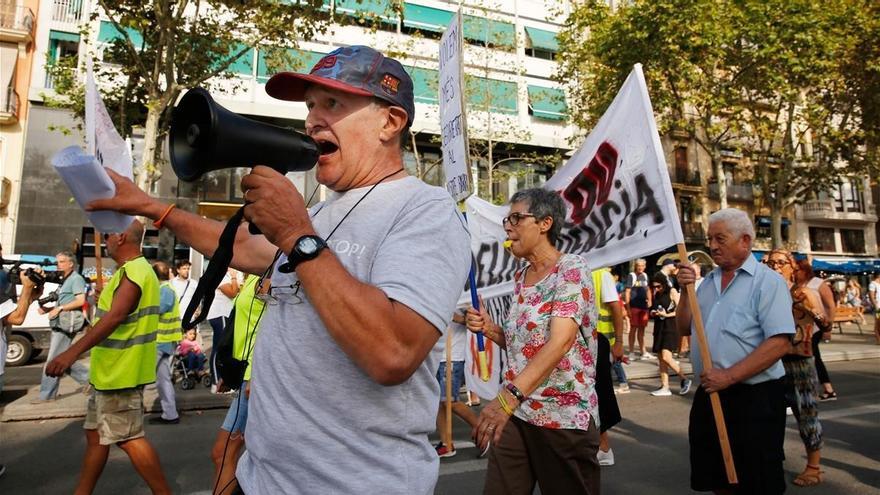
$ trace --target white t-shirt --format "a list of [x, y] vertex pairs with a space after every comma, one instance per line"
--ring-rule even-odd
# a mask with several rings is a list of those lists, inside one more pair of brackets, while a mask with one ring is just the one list
[[619, 300], [619, 295], [616, 288], [616, 285], [611, 274], [608, 270], [603, 270], [601, 277], [601, 287], [602, 303], [611, 303]]
[[[451, 358], [453, 362], [458, 361], [465, 361], [467, 344], [467, 337], [468, 331], [465, 325], [454, 322], [450, 322], [446, 331], [450, 331], [452, 336], [451, 349]], [[446, 362], [446, 336], [444, 335], [438, 342], [440, 353], [440, 362]]]
[[231, 276], [227, 273], [222, 280], [215, 291], [215, 295], [207, 316], [208, 320], [220, 317], [228, 317], [233, 308], [233, 299], [228, 297], [221, 291], [219, 287], [232, 282]]
[[[438, 477], [439, 459], [427, 436], [434, 431], [440, 391], [436, 375], [440, 357], [432, 352], [403, 384], [388, 386], [375, 382], [343, 351], [325, 327], [305, 289], [300, 289], [300, 298], [280, 294], [276, 305], [267, 305], [255, 346], [247, 430], [247, 449], [239, 462], [236, 476], [245, 494], [337, 494], [432, 495]], [[351, 276], [383, 291], [385, 295], [415, 311], [437, 329], [437, 337], [442, 340], [465, 283], [471, 263], [470, 242], [466, 227], [448, 192], [411, 177], [380, 184], [367, 196], [368, 187], [332, 194], [328, 200], [311, 208], [312, 224], [317, 234], [325, 238], [339, 226], [328, 241], [329, 249]], [[273, 286], [284, 287], [296, 284], [297, 274], [277, 271], [287, 258], [282, 254], [272, 276]]]
[[874, 299], [875, 301], [879, 299], [880, 299], [880, 286], [877, 282], [873, 281], [872, 280], [869, 284], [868, 291], [870, 293], [874, 293]]
[[[179, 302], [180, 312], [182, 316], [189, 304], [198, 285], [198, 280], [191, 278], [185, 280], [176, 277], [170, 280]], [[215, 298], [215, 304], [216, 302], [216, 296]]]

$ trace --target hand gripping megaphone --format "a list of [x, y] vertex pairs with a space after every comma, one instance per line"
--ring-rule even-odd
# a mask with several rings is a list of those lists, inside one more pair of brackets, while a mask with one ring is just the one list
[[295, 171], [307, 171], [314, 167], [320, 154], [317, 144], [309, 137], [296, 131], [249, 119], [234, 113], [217, 104], [206, 89], [194, 88], [186, 93], [173, 111], [169, 139], [172, 168], [179, 179], [188, 182], [196, 181], [204, 174], [211, 171], [226, 168], [266, 165], [283, 174]]

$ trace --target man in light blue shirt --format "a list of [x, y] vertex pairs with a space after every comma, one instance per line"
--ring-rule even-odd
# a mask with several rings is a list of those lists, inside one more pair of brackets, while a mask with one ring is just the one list
[[[784, 372], [780, 359], [787, 351], [795, 328], [791, 310], [792, 303], [787, 285], [780, 275], [756, 261], [751, 252], [754, 228], [745, 212], [729, 208], [713, 213], [709, 220], [708, 238], [711, 255], [718, 267], [706, 276], [696, 293], [712, 360], [711, 367], [703, 364], [698, 339], [692, 339], [694, 372], [700, 382], [690, 414], [691, 486], [694, 490], [721, 493], [784, 493], [785, 487], [782, 465], [785, 424], [785, 406], [782, 379]], [[739, 483], [735, 485], [728, 484], [708, 394], [719, 392]], [[684, 290], [677, 311], [677, 327], [682, 334], [689, 334], [693, 325], [690, 298]], [[683, 288], [695, 282], [697, 276], [689, 264], [683, 264], [677, 279]]]

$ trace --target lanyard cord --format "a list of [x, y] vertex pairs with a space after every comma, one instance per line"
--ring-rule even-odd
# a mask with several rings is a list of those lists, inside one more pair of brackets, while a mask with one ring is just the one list
[[[337, 230], [346, 219], [359, 204], [380, 184], [389, 178], [403, 171], [405, 168], [400, 168], [394, 172], [389, 174], [385, 176], [381, 179], [368, 190], [352, 207], [343, 217], [337, 224], [330, 233], [324, 240], [326, 243], [330, 238]], [[323, 204], [321, 208], [313, 215], [313, 219], [323, 208]]]

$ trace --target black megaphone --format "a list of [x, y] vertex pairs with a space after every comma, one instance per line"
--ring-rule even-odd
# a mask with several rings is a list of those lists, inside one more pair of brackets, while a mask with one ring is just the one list
[[217, 104], [204, 88], [193, 88], [186, 93], [173, 111], [169, 137], [171, 161], [174, 172], [182, 181], [191, 182], [197, 180], [206, 172], [226, 168], [266, 165], [282, 173], [311, 170], [316, 163], [320, 153], [317, 144], [309, 137], [293, 130], [249, 119], [232, 112]]

